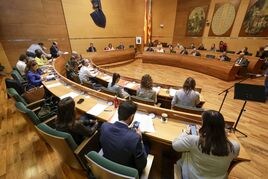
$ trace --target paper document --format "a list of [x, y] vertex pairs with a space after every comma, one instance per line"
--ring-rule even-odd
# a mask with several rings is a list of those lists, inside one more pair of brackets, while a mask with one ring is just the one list
[[153, 87], [153, 90], [158, 94], [161, 88], [160, 87], [160, 86], [156, 87]]
[[170, 88], [169, 91], [169, 95], [173, 97], [174, 95], [175, 97], [175, 94], [177, 90], [176, 90], [172, 88]]
[[60, 86], [63, 84], [59, 82], [55, 83], [49, 85], [45, 85], [47, 86], [45, 87], [49, 89], [55, 87]]
[[107, 75], [106, 74], [103, 78], [104, 80], [110, 82], [112, 79], [112, 77]]
[[97, 116], [105, 110], [108, 106], [109, 105], [101, 104], [97, 104], [89, 110], [88, 109], [87, 113], [92, 115]]
[[68, 93], [64, 95], [63, 95], [59, 98], [62, 99], [66, 97], [70, 97], [74, 98], [78, 96], [79, 94], [75, 92], [72, 92]]
[[132, 88], [136, 86], [136, 83], [134, 82], [130, 82], [126, 84], [125, 87], [128, 88]]
[[147, 114], [147, 113], [137, 111], [135, 114], [133, 121], [133, 122], [136, 121], [140, 122], [139, 128], [141, 131], [142, 132], [155, 132], [155, 129], [154, 129], [152, 116]]

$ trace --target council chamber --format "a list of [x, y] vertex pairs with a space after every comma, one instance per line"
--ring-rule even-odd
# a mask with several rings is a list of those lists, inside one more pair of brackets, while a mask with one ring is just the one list
[[0, 126], [2, 159], [0, 166], [0, 178], [147, 178], [151, 179], [204, 178], [268, 178], [267, 152], [268, 78], [268, 13], [268, 0], [193, 0], [189, 1], [177, 0], [120, 0], [116, 1], [100, 0], [49, 0], [45, 1], [37, 0], [1, 2], [0, 41], [1, 121]]

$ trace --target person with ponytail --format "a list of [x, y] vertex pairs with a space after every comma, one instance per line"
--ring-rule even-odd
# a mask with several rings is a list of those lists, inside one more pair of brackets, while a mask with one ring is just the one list
[[113, 75], [112, 82], [109, 82], [108, 87], [108, 89], [115, 92], [118, 97], [122, 98], [126, 98], [130, 95], [125, 91], [124, 90], [124, 89], [117, 84], [119, 82], [120, 78], [120, 74], [117, 73], [113, 73]]

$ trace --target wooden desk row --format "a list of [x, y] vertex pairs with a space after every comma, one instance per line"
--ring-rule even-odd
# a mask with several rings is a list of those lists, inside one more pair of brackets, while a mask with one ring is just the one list
[[198, 57], [186, 55], [170, 54], [157, 53], [149, 52], [144, 52], [142, 55], [142, 59], [143, 63], [148, 63], [164, 65], [169, 66], [182, 68], [191, 70], [212, 76], [223, 80], [228, 81], [235, 80], [235, 76], [237, 73], [240, 67], [234, 66], [234, 64], [232, 63], [224, 63], [218, 60], [214, 59], [209, 59], [202, 57]]
[[[98, 115], [97, 118], [102, 121], [110, 121], [112, 117], [117, 111], [112, 104], [110, 107], [107, 102], [113, 100], [108, 95], [100, 93], [90, 89], [84, 89], [83, 91], [84, 87], [80, 85], [72, 83], [66, 79], [62, 76], [58, 79], [53, 81], [43, 82], [46, 88], [52, 93], [60, 98], [69, 94], [75, 94], [74, 98], [76, 105], [76, 107], [79, 111], [86, 112], [88, 111], [97, 104], [102, 104], [107, 105], [107, 108]], [[150, 140], [170, 146], [172, 142], [176, 137], [180, 135], [183, 129], [185, 129], [185, 124], [192, 121], [186, 119], [195, 116], [190, 114], [187, 118], [185, 114], [184, 116], [178, 112], [173, 112], [177, 115], [170, 115], [167, 123], [162, 123], [159, 116], [158, 109], [160, 108], [144, 105], [141, 106], [139, 103], [139, 110], [153, 112], [158, 115], [153, 121], [155, 132], [151, 133], [145, 133], [144, 135]], [[243, 147], [241, 147], [241, 151], [238, 159], [243, 161], [250, 160], [248, 156]], [[85, 101], [81, 104], [77, 104], [77, 102], [81, 97]], [[231, 133], [230, 138], [237, 140], [235, 136]]]

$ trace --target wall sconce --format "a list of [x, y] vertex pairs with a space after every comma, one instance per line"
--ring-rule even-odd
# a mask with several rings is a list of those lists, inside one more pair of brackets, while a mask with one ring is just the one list
[[160, 28], [164, 28], [164, 24], [160, 24]]

